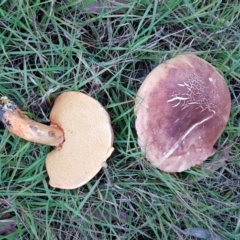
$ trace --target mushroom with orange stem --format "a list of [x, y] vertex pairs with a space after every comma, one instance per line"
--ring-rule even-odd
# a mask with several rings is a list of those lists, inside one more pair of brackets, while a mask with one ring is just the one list
[[49, 184], [53, 187], [65, 189], [73, 189], [84, 185], [98, 173], [102, 166], [109, 157], [113, 151], [113, 133], [109, 115], [99, 102], [85, 94], [71, 91], [63, 93], [56, 98], [50, 116], [51, 125], [49, 126], [35, 122], [24, 115], [20, 109], [12, 102], [5, 97], [1, 97], [0, 112], [0, 116], [3, 123], [10, 131], [18, 136], [30, 141], [38, 143], [45, 144], [52, 146], [56, 146], [54, 150], [47, 155], [46, 164], [47, 171], [50, 179]]
[[229, 118], [231, 105], [230, 92], [224, 79], [216, 69], [210, 64], [204, 60], [192, 54], [187, 55], [179, 55], [153, 69], [144, 81], [138, 91], [135, 103], [136, 122], [135, 124], [138, 136], [138, 142], [140, 147], [145, 154], [147, 159], [156, 167], [167, 172], [181, 172], [194, 166], [199, 165], [210, 156], [212, 156], [216, 151], [213, 146], [223, 131]]

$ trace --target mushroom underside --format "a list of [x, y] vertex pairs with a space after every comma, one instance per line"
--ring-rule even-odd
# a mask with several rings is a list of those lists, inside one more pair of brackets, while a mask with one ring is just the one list
[[50, 179], [50, 186], [67, 189], [72, 189], [84, 185], [98, 173], [104, 163], [111, 154], [113, 150], [113, 134], [108, 113], [106, 111], [100, 104], [100, 103], [85, 94], [76, 92], [68, 92], [60, 95], [56, 100], [51, 113], [50, 118], [51, 122], [61, 127], [64, 131], [64, 136], [65, 140], [63, 144], [48, 154], [46, 161], [46, 166]]

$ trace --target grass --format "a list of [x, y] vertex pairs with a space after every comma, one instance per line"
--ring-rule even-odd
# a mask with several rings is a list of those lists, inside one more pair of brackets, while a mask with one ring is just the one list
[[[203, 239], [212, 234], [212, 239], [240, 239], [240, 83], [240, 6], [237, 0], [223, 1], [219, 0], [207, 1], [174, 0], [162, 1], [134, 0], [94, 13], [91, 7], [92, 0], [60, 1], [9, 1], [0, 2], [0, 93], [7, 96], [14, 101], [31, 117], [41, 122], [48, 122], [49, 113], [54, 100], [61, 92], [73, 90], [85, 92], [101, 102], [110, 114], [115, 136], [114, 146], [115, 150], [108, 162], [108, 172], [102, 171], [83, 187], [71, 191], [51, 188], [48, 184], [48, 178], [45, 167], [45, 159], [50, 147], [29, 143], [12, 135], [1, 124], [0, 147], [0, 203], [0, 223], [1, 239], [47, 239], [51, 240], [64, 239], [139, 239]], [[133, 110], [134, 98], [137, 90], [148, 73], [158, 64], [180, 53], [192, 52], [205, 59], [216, 67], [224, 76], [231, 92], [232, 102], [231, 117], [224, 132], [216, 144], [218, 152], [200, 167], [189, 170], [183, 173], [171, 175], [157, 170], [144, 159], [137, 144]], [[4, 226], [9, 231], [2, 231]]]

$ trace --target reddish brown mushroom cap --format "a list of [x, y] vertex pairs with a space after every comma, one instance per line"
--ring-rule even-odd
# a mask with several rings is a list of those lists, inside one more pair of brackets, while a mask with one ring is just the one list
[[137, 118], [136, 121], [136, 128], [138, 136], [138, 142], [147, 159], [155, 166], [160, 169], [167, 172], [180, 172], [200, 164], [210, 156], [216, 152], [213, 146], [221, 134], [225, 127], [229, 117], [231, 102], [229, 90], [224, 79], [214, 67], [204, 60], [194, 55], [180, 55], [158, 66], [149, 74], [138, 91], [136, 101], [135, 110]]

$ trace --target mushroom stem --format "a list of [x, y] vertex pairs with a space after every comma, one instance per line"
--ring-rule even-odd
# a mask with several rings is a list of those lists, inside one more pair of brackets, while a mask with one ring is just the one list
[[62, 144], [64, 140], [64, 135], [63, 131], [59, 126], [55, 125], [50, 125], [50, 126], [42, 124], [32, 120], [25, 115], [23, 113], [17, 106], [14, 102], [10, 101], [6, 96], [0, 98], [0, 119], [8, 130], [14, 134], [28, 141], [53, 146], [58, 146]]

